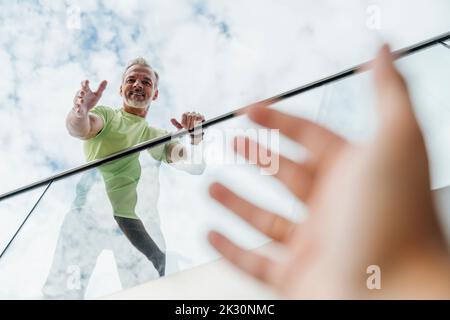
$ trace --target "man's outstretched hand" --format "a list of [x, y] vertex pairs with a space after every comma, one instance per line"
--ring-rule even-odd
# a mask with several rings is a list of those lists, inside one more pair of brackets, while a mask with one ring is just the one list
[[[309, 214], [305, 222], [296, 224], [276, 214], [254, 205], [219, 183], [210, 186], [211, 196], [283, 247], [285, 252], [282, 260], [274, 260], [256, 253], [244, 250], [216, 231], [209, 232], [209, 241], [223, 256], [239, 268], [271, 286], [286, 298], [389, 298], [450, 297], [449, 255], [437, 219], [431, 196], [428, 163], [424, 141], [413, 111], [405, 82], [393, 65], [388, 46], [383, 46], [374, 63], [374, 76], [380, 125], [374, 138], [364, 144], [352, 144], [328, 130], [304, 119], [293, 117], [271, 109], [253, 108], [248, 115], [252, 120], [265, 127], [279, 129], [284, 135], [306, 147], [311, 152], [307, 162], [299, 163], [280, 156], [280, 169], [275, 175], [291, 192], [308, 206]], [[381, 290], [369, 290], [367, 283], [369, 266], [378, 266], [381, 272]], [[261, 148], [256, 143], [238, 136], [235, 146], [245, 145], [244, 150], [235, 150], [246, 158], [255, 157], [261, 152], [249, 152], [249, 148]], [[258, 158], [250, 159], [258, 164]]]
[[[171, 119], [171, 123], [179, 130], [184, 129], [189, 130], [200, 124], [205, 121], [205, 117], [202, 115], [198, 113], [194, 112], [186, 112], [182, 114], [181, 122], [179, 122], [174, 118]], [[192, 144], [196, 144], [200, 143], [203, 137], [203, 133], [200, 129], [200, 132], [194, 132], [199, 130], [196, 129], [191, 136], [191, 142]]]
[[81, 82], [81, 88], [76, 94], [74, 98], [74, 111], [80, 116], [86, 116], [89, 110], [95, 107], [100, 99], [107, 85], [107, 81], [103, 80], [98, 87], [97, 91], [93, 92], [89, 86], [89, 80], [85, 80]]

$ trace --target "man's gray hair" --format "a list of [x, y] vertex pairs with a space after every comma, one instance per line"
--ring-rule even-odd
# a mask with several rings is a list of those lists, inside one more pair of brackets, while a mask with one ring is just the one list
[[130, 68], [135, 65], [139, 65], [148, 67], [149, 68], [154, 72], [156, 79], [155, 88], [157, 88], [159, 80], [159, 75], [152, 67], [147, 61], [145, 58], [141, 57], [137, 57], [137, 58], [130, 60], [127, 65], [123, 73], [122, 78], [122, 82], [125, 78], [125, 75], [129, 68]]

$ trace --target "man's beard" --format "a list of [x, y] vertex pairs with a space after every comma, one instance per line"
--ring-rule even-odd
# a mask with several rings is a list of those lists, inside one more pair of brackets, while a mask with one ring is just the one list
[[150, 99], [146, 99], [141, 101], [136, 101], [136, 100], [125, 97], [124, 99], [126, 104], [130, 107], [139, 109], [143, 109], [147, 108], [150, 104]]

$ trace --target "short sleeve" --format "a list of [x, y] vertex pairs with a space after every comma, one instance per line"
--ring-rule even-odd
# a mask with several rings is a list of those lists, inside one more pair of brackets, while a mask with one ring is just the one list
[[[167, 157], [167, 153], [170, 145], [179, 144], [180, 144], [179, 140], [175, 139], [162, 145], [148, 149], [148, 151], [152, 157], [156, 160], [165, 162], [166, 163], [168, 162]], [[151, 131], [151, 133], [152, 139], [166, 135], [170, 132], [167, 131], [162, 129], [158, 129], [149, 127]]]
[[98, 116], [103, 120], [104, 124], [103, 128], [100, 132], [96, 137], [100, 136], [103, 132], [107, 130], [112, 119], [114, 114], [114, 110], [108, 107], [104, 106], [97, 106], [92, 109], [89, 112], [94, 114]]

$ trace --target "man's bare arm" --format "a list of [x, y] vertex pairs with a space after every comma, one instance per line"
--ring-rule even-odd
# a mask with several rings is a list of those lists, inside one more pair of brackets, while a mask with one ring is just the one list
[[[171, 123], [179, 130], [184, 129], [188, 130], [205, 121], [204, 116], [198, 113], [194, 112], [183, 112], [181, 123], [174, 118], [171, 119]], [[187, 160], [187, 148], [180, 144], [171, 144], [167, 149], [167, 159], [168, 163], [173, 163]], [[194, 132], [191, 136], [191, 145], [198, 145], [203, 139], [203, 133], [200, 128], [200, 132]]]
[[89, 86], [89, 81], [86, 80], [81, 83], [81, 88], [77, 93], [74, 99], [74, 106], [66, 118], [66, 126], [70, 135], [81, 139], [86, 140], [94, 137], [103, 129], [104, 123], [102, 119], [98, 116], [89, 112], [98, 102], [102, 94], [106, 87], [107, 82], [103, 80], [96, 92], [92, 92]]
[[91, 113], [84, 115], [80, 116], [75, 110], [71, 110], [68, 115], [66, 119], [66, 126], [70, 135], [74, 137], [79, 138], [85, 140], [95, 137], [103, 128], [104, 124], [103, 119], [96, 115]]
[[166, 156], [168, 164], [169, 163], [174, 163], [187, 160], [187, 152], [186, 147], [181, 144], [176, 143], [178, 144], [170, 144], [168, 147], [166, 152], [167, 152]]
[[202, 150], [194, 145], [191, 146], [190, 150], [185, 146], [180, 143], [175, 144], [171, 144], [167, 149], [167, 162], [173, 167], [177, 169], [188, 173], [194, 175], [199, 175], [203, 173], [206, 168], [206, 164], [203, 158]]

